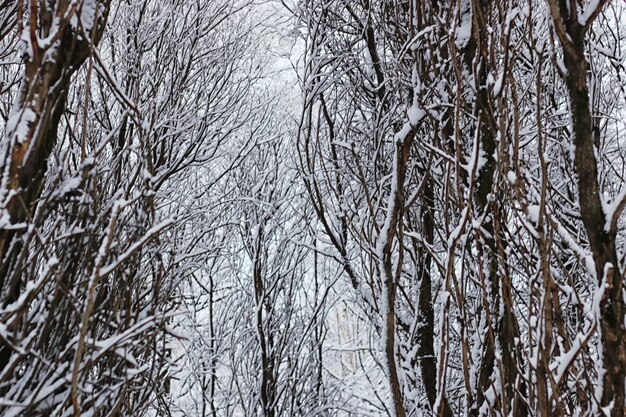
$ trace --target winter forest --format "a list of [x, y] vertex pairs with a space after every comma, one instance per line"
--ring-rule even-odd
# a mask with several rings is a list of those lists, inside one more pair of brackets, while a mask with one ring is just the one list
[[626, 141], [626, 2], [612, 0], [0, 0], [0, 417], [281, 417], [626, 416]]

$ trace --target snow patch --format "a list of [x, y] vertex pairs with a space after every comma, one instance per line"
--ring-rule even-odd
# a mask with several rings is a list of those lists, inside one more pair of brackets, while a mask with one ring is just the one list
[[466, 47], [469, 42], [471, 38], [472, 24], [472, 18], [471, 13], [466, 13], [462, 18], [461, 25], [456, 29], [455, 34], [455, 41], [457, 48], [462, 49]]
[[601, 197], [601, 202], [603, 210], [605, 217], [604, 232], [609, 232], [610, 231], [613, 219], [623, 200], [626, 199], [626, 188], [625, 186], [613, 200], [609, 202], [605, 201], [605, 199]]
[[84, 0], [79, 7], [78, 12], [73, 15], [70, 21], [73, 28], [79, 27], [79, 19], [80, 21], [80, 27], [88, 34], [94, 26], [96, 18], [97, 0]]
[[598, 0], [591, 0], [581, 15], [578, 16], [578, 21], [581, 26], [585, 26], [591, 17], [598, 7], [600, 7], [600, 1]]
[[416, 104], [415, 104], [409, 108], [407, 112], [408, 117], [411, 125], [415, 126], [426, 116], [426, 112], [422, 109]]
[[20, 110], [13, 112], [8, 119], [6, 126], [6, 133], [7, 137], [14, 138], [18, 144], [23, 144], [26, 140], [30, 126], [37, 118], [37, 116], [33, 110], [28, 107], [25, 107]]
[[517, 176], [514, 171], [509, 171], [506, 176], [508, 181], [513, 185], [515, 185], [517, 181]]
[[540, 207], [537, 205], [529, 205], [527, 209], [528, 213], [528, 219], [534, 223], [534, 224], [538, 224], [539, 222]]

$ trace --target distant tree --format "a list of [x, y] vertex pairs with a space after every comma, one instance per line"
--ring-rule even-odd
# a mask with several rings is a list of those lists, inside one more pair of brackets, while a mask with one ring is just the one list
[[[3, 103], [14, 103], [5, 118], [6, 134], [2, 142], [0, 202], [4, 214], [0, 232], [0, 315], [3, 325], [0, 335], [0, 415], [170, 415], [176, 408], [170, 395], [178, 334], [174, 329], [181, 315], [181, 283], [198, 270], [197, 261], [202, 256], [196, 245], [219, 217], [219, 206], [200, 206], [198, 195], [210, 195], [255, 145], [241, 139], [244, 128], [251, 138], [251, 120], [264, 117], [263, 104], [249, 100], [251, 86], [259, 81], [251, 55], [252, 34], [245, 36], [244, 20], [230, 19], [249, 3], [200, 1], [137, 1], [123, 2], [58, 0], [49, 2], [25, 1], [3, 3], [3, 20], [14, 26], [2, 33], [3, 50], [10, 56], [20, 44], [20, 64], [3, 63]], [[207, 218], [207, 227], [196, 227], [203, 217]]]

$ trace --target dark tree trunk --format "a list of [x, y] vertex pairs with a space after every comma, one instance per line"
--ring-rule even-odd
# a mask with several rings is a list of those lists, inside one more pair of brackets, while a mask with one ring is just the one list
[[[499, 231], [498, 224], [500, 213], [500, 205], [495, 197], [496, 190], [494, 181], [498, 168], [495, 158], [498, 145], [496, 137], [499, 128], [494, 112], [495, 105], [487, 88], [487, 79], [490, 63], [489, 25], [491, 24], [492, 2], [487, 0], [476, 0], [472, 2], [473, 24], [473, 37], [465, 57], [466, 64], [472, 65], [476, 82], [476, 107], [480, 149], [487, 160], [478, 174], [477, 185], [474, 196], [477, 210], [486, 210], [487, 214], [482, 225], [484, 232], [480, 234], [482, 251], [488, 260], [487, 274], [491, 287], [486, 289], [490, 302], [484, 302], [485, 313], [491, 316], [493, 320], [486, 338], [478, 382], [477, 399], [473, 414], [477, 413], [478, 409], [485, 400], [485, 392], [491, 387], [493, 372], [499, 372], [496, 366], [496, 345], [501, 348], [503, 373], [502, 392], [504, 403], [499, 404], [499, 408], [516, 417], [522, 417], [528, 414], [526, 404], [519, 391], [524, 391], [523, 384], [518, 369], [522, 360], [521, 353], [515, 343], [520, 334], [519, 327], [513, 308], [512, 284], [510, 278], [500, 266], [497, 235]], [[504, 314], [499, 318], [500, 310]]]
[[579, 22], [575, 1], [568, 6], [575, 8], [573, 14], [564, 3], [553, 0], [548, 0], [557, 35], [563, 48], [565, 65], [567, 72], [564, 76], [569, 93], [575, 150], [575, 167], [578, 178], [578, 192], [581, 215], [595, 264], [595, 272], [599, 287], [605, 286], [600, 306], [600, 322], [604, 373], [601, 407], [611, 406], [611, 417], [624, 416], [626, 365], [626, 333], [624, 327], [624, 317], [623, 278], [620, 272], [615, 245], [616, 225], [608, 222], [601, 202], [595, 143], [587, 77], [588, 65], [585, 55], [585, 35], [596, 15], [600, 13], [606, 1], [600, 1], [595, 11], [584, 25]]
[[[53, 12], [62, 13], [69, 7], [69, 1], [60, 0], [56, 2], [31, 2], [29, 6], [28, 23], [24, 29], [32, 47], [31, 53], [24, 56], [23, 76], [18, 99], [11, 112], [17, 123], [17, 129], [8, 129], [4, 140], [7, 144], [0, 171], [2, 176], [1, 191], [4, 195], [6, 215], [10, 217], [10, 224], [19, 226], [0, 228], [0, 305], [7, 306], [18, 298], [22, 287], [23, 235], [27, 224], [32, 218], [45, 181], [49, 157], [56, 143], [58, 125], [65, 109], [65, 104], [72, 76], [83, 64], [91, 52], [92, 42], [98, 44], [104, 30], [108, 11], [108, 0], [101, 1], [105, 14], [97, 16], [95, 29], [88, 35], [72, 27], [69, 21], [62, 21], [57, 33], [58, 44], [43, 49], [36, 39], [48, 36], [58, 22], [53, 22]], [[11, 354], [11, 347], [3, 343], [0, 347], [0, 371], [5, 369]], [[22, 15], [16, 20], [21, 21]]]

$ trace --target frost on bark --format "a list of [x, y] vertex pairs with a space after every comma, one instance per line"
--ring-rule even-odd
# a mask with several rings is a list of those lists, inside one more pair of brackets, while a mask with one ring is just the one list
[[610, 416], [624, 416], [626, 364], [626, 334], [624, 326], [624, 316], [623, 275], [620, 270], [616, 249], [617, 219], [623, 206], [623, 200], [619, 205], [615, 213], [607, 213], [603, 207], [596, 154], [597, 150], [592, 119], [588, 78], [589, 66], [585, 55], [586, 47], [585, 37], [597, 16], [601, 13], [607, 2], [603, 0], [589, 3], [581, 14], [576, 1], [563, 1], [549, 0], [549, 6], [555, 30], [563, 50], [565, 72], [564, 77], [569, 94], [575, 153], [574, 162], [578, 180], [577, 186], [581, 217], [589, 242], [595, 266], [595, 273], [598, 285], [602, 290], [599, 319], [601, 339], [602, 365], [604, 369], [598, 371], [602, 377], [602, 393], [600, 406], [610, 408]]
[[[500, 372], [501, 397], [496, 399], [496, 408], [505, 410], [513, 416], [520, 417], [528, 414], [524, 396], [524, 388], [519, 371], [522, 367], [520, 350], [516, 343], [520, 336], [519, 324], [514, 309], [512, 279], [502, 265], [501, 241], [502, 237], [499, 223], [502, 219], [503, 208], [498, 195], [499, 189], [495, 186], [502, 169], [495, 158], [498, 153], [499, 141], [506, 136], [499, 124], [495, 95], [499, 94], [487, 85], [489, 72], [494, 71], [493, 52], [495, 40], [490, 33], [490, 27], [496, 24], [497, 10], [493, 2], [482, 0], [473, 0], [471, 4], [472, 22], [472, 37], [465, 52], [464, 60], [471, 71], [476, 93], [475, 115], [478, 125], [476, 129], [481, 154], [486, 159], [477, 176], [474, 194], [474, 209], [479, 216], [485, 216], [481, 226], [482, 232], [477, 243], [479, 250], [483, 252], [486, 259], [485, 282], [491, 288], [485, 288], [484, 313], [487, 317], [488, 327], [479, 374], [476, 403], [471, 415], [477, 415], [480, 407], [484, 404], [486, 392], [491, 389], [494, 382], [494, 372]], [[508, 56], [507, 45], [503, 45], [505, 49], [503, 60], [506, 69]]]
[[[0, 170], [1, 174], [0, 191], [2, 218], [0, 232], [0, 302], [4, 308], [17, 298], [22, 288], [18, 259], [24, 243], [20, 237], [35, 213], [36, 205], [44, 184], [49, 157], [57, 141], [57, 130], [64, 111], [69, 86], [73, 75], [87, 59], [93, 46], [99, 42], [105, 27], [108, 10], [108, 1], [76, 2], [65, 0], [43, 2], [19, 1], [17, 13], [18, 30], [21, 34], [22, 61], [23, 74], [19, 93], [9, 117], [0, 156]], [[3, 347], [0, 354], [0, 368], [6, 364], [8, 351]]]

